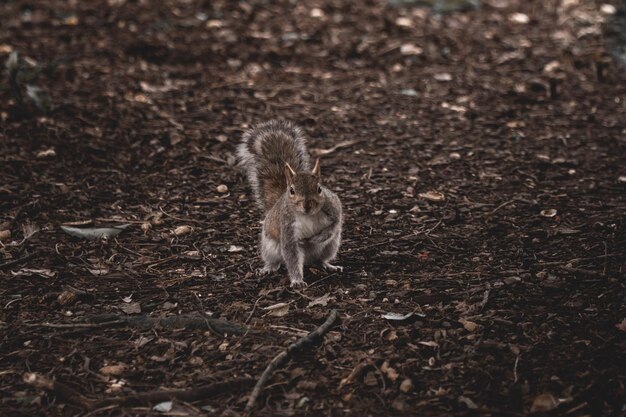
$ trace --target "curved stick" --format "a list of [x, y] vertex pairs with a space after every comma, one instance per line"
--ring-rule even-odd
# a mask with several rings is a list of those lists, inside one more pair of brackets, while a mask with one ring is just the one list
[[276, 356], [267, 366], [254, 388], [249, 398], [244, 413], [249, 414], [254, 406], [262, 390], [277, 368], [285, 361], [296, 351], [302, 348], [304, 345], [311, 344], [319, 338], [323, 337], [330, 329], [338, 317], [337, 311], [333, 309], [324, 323], [313, 331], [290, 345], [283, 351]]

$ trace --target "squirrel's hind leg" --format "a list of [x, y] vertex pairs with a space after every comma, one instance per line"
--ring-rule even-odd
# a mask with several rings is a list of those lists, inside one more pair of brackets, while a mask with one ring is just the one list
[[279, 243], [262, 232], [261, 243], [261, 256], [264, 262], [264, 267], [256, 272], [260, 275], [266, 275], [273, 272], [277, 271], [280, 267], [282, 259]]
[[343, 272], [343, 267], [331, 264], [330, 261], [335, 259], [337, 253], [339, 248], [340, 242], [340, 238], [332, 238], [319, 252], [319, 262], [323, 268], [327, 271], [336, 271]]

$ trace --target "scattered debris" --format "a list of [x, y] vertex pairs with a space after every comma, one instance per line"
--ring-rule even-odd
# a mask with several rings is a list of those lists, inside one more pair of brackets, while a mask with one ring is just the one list
[[338, 318], [337, 312], [334, 309], [323, 324], [307, 335], [287, 347], [287, 349], [277, 355], [268, 365], [255, 386], [249, 398], [244, 411], [249, 414], [254, 407], [261, 392], [267, 382], [279, 366], [293, 355], [293, 353], [299, 351], [305, 346], [312, 344], [321, 338], [327, 333]]
[[529, 16], [525, 14], [521, 13], [515, 13], [509, 16], [509, 20], [513, 23], [520, 24], [528, 24], [530, 20]]
[[183, 225], [175, 228], [173, 232], [176, 236], [183, 236], [192, 233], [194, 229], [193, 227], [187, 225]]
[[242, 246], [234, 245], [230, 245], [227, 251], [232, 253], [236, 253], [244, 251], [244, 249]]
[[453, 80], [452, 75], [449, 73], [438, 73], [433, 76], [433, 78], [436, 80], [442, 82], [448, 82]]
[[478, 326], [475, 322], [463, 319], [460, 319], [459, 321], [468, 332], [474, 332], [477, 330]]
[[530, 411], [531, 413], [540, 412], [547, 412], [554, 409], [559, 405], [559, 401], [550, 393], [543, 393], [534, 398]]
[[406, 43], [400, 46], [400, 52], [402, 55], [409, 56], [415, 56], [422, 55], [423, 53], [423, 49], [411, 43]]
[[332, 147], [327, 149], [313, 148], [311, 149], [311, 153], [316, 156], [321, 156], [328, 155], [340, 149], [351, 146], [359, 142], [356, 140], [347, 140], [338, 143]]
[[37, 158], [40, 159], [55, 157], [56, 155], [56, 150], [53, 148], [49, 148], [51, 149], [42, 150], [37, 152], [36, 155]]
[[387, 313], [381, 316], [383, 318], [387, 320], [394, 321], [404, 321], [409, 319], [413, 317], [415, 315], [414, 311], [409, 313], [404, 314], [396, 313]]
[[287, 315], [289, 311], [289, 303], [279, 303], [266, 307], [262, 308], [267, 311], [269, 316], [278, 317], [283, 317]]
[[443, 193], [435, 191], [427, 191], [429, 192], [419, 193], [419, 197], [420, 197], [426, 200], [434, 202], [441, 202], [445, 200], [445, 197]]
[[557, 214], [557, 210], [555, 209], [544, 209], [546, 210], [541, 210], [540, 215], [543, 217], [552, 218], [556, 216]]
[[169, 413], [172, 409], [173, 403], [172, 401], [166, 401], [158, 404], [153, 407], [153, 410], [159, 412], [165, 413]]
[[324, 307], [327, 306], [328, 302], [335, 299], [335, 297], [331, 297], [330, 294], [331, 293], [327, 293], [322, 296], [315, 299], [309, 302], [308, 307], [310, 308], [316, 306], [320, 306]]
[[109, 239], [118, 235], [123, 231], [130, 227], [130, 224], [125, 224], [117, 226], [102, 228], [79, 228], [67, 226], [61, 226], [61, 229], [68, 234], [72, 236], [86, 239], [91, 240], [105, 239]]

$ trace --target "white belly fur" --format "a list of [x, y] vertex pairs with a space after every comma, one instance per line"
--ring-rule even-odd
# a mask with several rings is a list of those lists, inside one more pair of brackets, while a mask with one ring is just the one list
[[331, 224], [331, 220], [321, 211], [314, 215], [296, 215], [295, 224], [295, 231], [298, 239], [306, 239], [315, 236], [323, 229]]

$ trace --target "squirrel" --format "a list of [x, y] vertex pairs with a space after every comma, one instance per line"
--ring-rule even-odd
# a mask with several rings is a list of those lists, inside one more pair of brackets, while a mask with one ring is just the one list
[[319, 158], [311, 170], [304, 134], [300, 127], [287, 120], [272, 120], [255, 125], [243, 134], [241, 143], [237, 146], [237, 156], [250, 184], [257, 204], [265, 214], [261, 235], [261, 256], [264, 262], [264, 267], [256, 272], [260, 275], [266, 275], [279, 269], [282, 263], [288, 271], [291, 287], [302, 287], [307, 285], [303, 279], [303, 268], [305, 264], [315, 264], [329, 271], [343, 271], [342, 267], [330, 263], [336, 256], [340, 245], [342, 229], [342, 205], [337, 195], [322, 185]]

